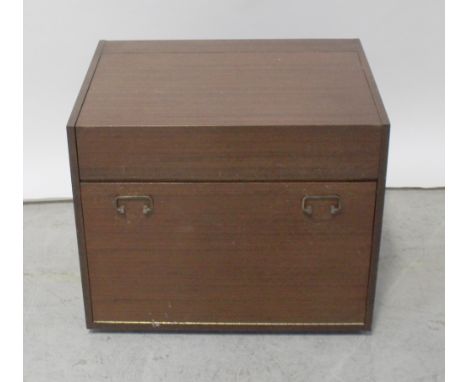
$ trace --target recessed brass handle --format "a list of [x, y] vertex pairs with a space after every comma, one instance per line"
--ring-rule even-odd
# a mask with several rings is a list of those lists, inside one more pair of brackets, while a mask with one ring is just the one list
[[132, 200], [137, 200], [144, 201], [143, 209], [142, 210], [143, 214], [147, 216], [152, 213], [154, 209], [154, 205], [153, 200], [151, 196], [143, 195], [130, 195], [128, 196], [119, 196], [115, 197], [113, 203], [116, 210], [119, 214], [125, 215], [126, 211], [125, 206], [122, 202]]
[[330, 200], [335, 202], [330, 207], [330, 211], [331, 215], [336, 215], [341, 211], [342, 207], [341, 199], [339, 195], [334, 194], [332, 195], [307, 195], [303, 197], [302, 202], [302, 209], [303, 213], [309, 216], [313, 216], [313, 208], [309, 201], [324, 200]]

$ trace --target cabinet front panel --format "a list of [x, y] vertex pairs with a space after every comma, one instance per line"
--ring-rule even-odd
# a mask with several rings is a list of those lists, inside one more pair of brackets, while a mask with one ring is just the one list
[[341, 180], [377, 180], [378, 174], [382, 129], [377, 126], [347, 127], [292, 126], [288, 127], [247, 126], [231, 127], [117, 127], [78, 127], [76, 132], [78, 156], [81, 180], [88, 181], [236, 181]]
[[96, 325], [105, 324], [166, 326], [263, 326], [290, 325], [305, 326], [336, 325], [363, 326], [365, 320], [375, 196], [375, 182], [265, 182], [225, 183], [81, 183], [81, 191], [93, 319]]

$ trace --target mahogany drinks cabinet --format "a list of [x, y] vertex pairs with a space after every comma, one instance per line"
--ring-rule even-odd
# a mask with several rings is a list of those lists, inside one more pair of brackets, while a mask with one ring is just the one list
[[359, 40], [256, 40], [214, 41], [100, 41], [69, 120], [68, 135], [76, 222], [87, 328], [106, 330], [288, 332], [362, 331], [371, 330], [384, 196], [389, 132], [389, 121]]

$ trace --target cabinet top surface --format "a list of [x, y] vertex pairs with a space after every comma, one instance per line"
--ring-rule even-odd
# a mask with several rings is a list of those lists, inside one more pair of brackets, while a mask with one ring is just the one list
[[212, 40], [208, 41], [107, 41], [99, 43], [88, 81], [85, 85], [84, 100], [74, 122], [80, 127], [110, 126], [293, 126], [302, 125], [318, 126], [331, 125], [383, 125], [389, 123], [359, 40]]

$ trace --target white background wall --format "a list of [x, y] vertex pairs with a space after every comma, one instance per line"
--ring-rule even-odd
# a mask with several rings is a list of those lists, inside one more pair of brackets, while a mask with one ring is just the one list
[[444, 0], [325, 0], [321, 1], [227, 0], [202, 1], [148, 0], [24, 0], [24, 199], [71, 197], [71, 191], [65, 125], [98, 40], [103, 39], [219, 39], [268, 38], [360, 38], [362, 42], [388, 112], [392, 124], [387, 187], [416, 186], [427, 187], [444, 185]]

